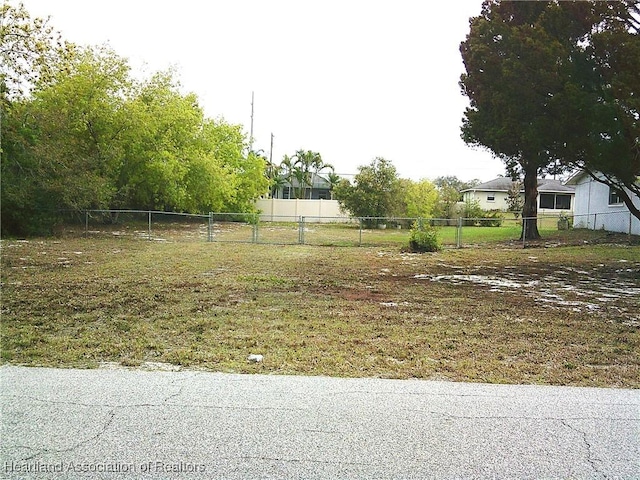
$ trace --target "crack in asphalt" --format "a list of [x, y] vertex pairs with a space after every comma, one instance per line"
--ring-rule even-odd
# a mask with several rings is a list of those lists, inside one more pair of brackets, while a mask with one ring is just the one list
[[600, 471], [596, 462], [601, 460], [594, 458], [592, 450], [592, 446], [589, 441], [587, 433], [580, 429], [569, 424], [567, 419], [561, 419], [560, 421], [562, 425], [576, 433], [580, 435], [587, 452], [586, 458], [587, 462], [596, 474], [600, 475], [602, 478], [607, 479], [609, 478], [604, 472]]
[[16, 446], [19, 448], [24, 448], [37, 451], [34, 454], [21, 459], [22, 462], [28, 461], [45, 454], [56, 453], [65, 453], [72, 452], [82, 446], [92, 441], [99, 439], [108, 429], [116, 415], [115, 409], [107, 413], [107, 418], [99, 432], [94, 435], [67, 448], [61, 449], [36, 449], [32, 447], [24, 446]]
[[212, 405], [188, 403], [166, 403], [172, 398], [179, 396], [183, 392], [179, 392], [170, 395], [166, 398], [156, 403], [109, 404], [105, 403], [86, 403], [58, 400], [47, 400], [25, 395], [4, 395], [3, 398], [28, 399], [37, 402], [50, 404], [67, 405], [87, 407], [102, 407], [116, 409], [121, 409], [147, 407], [154, 407], [175, 406], [187, 408], [229, 410], [247, 410], [252, 411], [256, 410], [277, 411], [292, 411], [309, 410], [309, 408], [281, 407], [257, 406]]
[[254, 460], [269, 461], [293, 463], [301, 463], [324, 464], [334, 465], [337, 464], [344, 465], [367, 466], [375, 466], [379, 464], [375, 462], [344, 462], [346, 461], [335, 462], [328, 460], [302, 459], [261, 456], [240, 456], [238, 457], [220, 457], [227, 459]]
[[420, 413], [436, 416], [465, 420], [499, 420], [503, 419], [512, 420], [531, 420], [554, 421], [558, 421], [563, 422], [569, 420], [607, 420], [612, 422], [619, 421], [627, 422], [628, 421], [636, 421], [639, 419], [635, 417], [628, 418], [620, 417], [613, 418], [600, 416], [594, 417], [572, 417], [569, 419], [558, 417], [534, 415], [495, 415], [481, 416], [459, 415], [440, 411], [413, 409], [406, 409], [405, 412]]

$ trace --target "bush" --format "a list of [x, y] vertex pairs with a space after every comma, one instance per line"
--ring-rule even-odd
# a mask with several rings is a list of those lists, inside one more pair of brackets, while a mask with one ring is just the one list
[[435, 252], [443, 249], [437, 235], [437, 230], [432, 226], [422, 223], [415, 222], [412, 227], [410, 233], [409, 247], [412, 252]]
[[474, 200], [475, 201], [466, 201], [459, 213], [463, 218], [462, 226], [481, 226], [498, 227], [502, 225], [504, 217], [500, 210], [484, 210], [480, 207], [479, 202]]

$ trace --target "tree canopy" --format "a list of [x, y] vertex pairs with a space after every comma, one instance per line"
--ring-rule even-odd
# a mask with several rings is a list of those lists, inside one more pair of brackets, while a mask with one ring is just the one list
[[351, 215], [359, 217], [386, 217], [394, 214], [394, 207], [401, 196], [397, 171], [391, 162], [378, 156], [370, 164], [359, 167], [359, 171], [354, 180], [354, 184], [345, 179], [338, 183], [335, 189], [335, 196], [343, 210], [349, 211]]
[[[637, 9], [637, 3], [629, 1], [617, 2], [520, 2], [485, 0], [480, 16], [471, 19], [470, 32], [460, 48], [466, 71], [461, 77], [460, 86], [471, 102], [463, 118], [462, 137], [468, 143], [486, 147], [505, 162], [508, 172], [513, 178], [524, 177], [525, 202], [522, 217], [535, 217], [537, 213], [537, 176], [546, 172], [556, 173], [579, 166], [596, 169], [628, 186], [634, 184], [639, 173], [636, 165], [638, 160], [637, 59]], [[535, 222], [524, 222], [523, 235], [527, 238], [539, 238]]]
[[49, 18], [45, 19], [37, 18], [33, 19], [22, 3], [15, 7], [4, 1], [0, 10], [0, 83], [3, 99], [24, 95], [37, 85], [47, 82], [55, 72], [55, 66], [60, 64], [62, 60], [70, 58], [75, 52], [74, 45], [64, 40], [59, 32], [55, 30], [49, 22]]
[[[266, 165], [263, 158], [248, 151], [243, 126], [206, 118], [195, 94], [183, 94], [173, 72], [160, 72], [145, 80], [133, 80], [128, 62], [109, 49], [97, 47], [74, 48], [73, 55], [47, 55], [45, 50], [58, 48], [58, 43], [42, 43], [40, 36], [51, 37], [52, 33], [41, 21], [31, 21], [25, 11], [11, 18], [26, 24], [13, 29], [35, 38], [23, 41], [22, 50], [5, 42], [9, 36], [3, 35], [1, 50], [14, 59], [11, 71], [3, 75], [2, 156], [2, 227], [5, 232], [20, 234], [45, 233], [55, 221], [58, 211], [102, 208], [170, 210], [196, 213], [215, 212], [243, 212], [255, 210], [254, 199], [268, 191], [268, 179], [263, 175]], [[37, 56], [48, 71], [46, 81], [25, 76], [21, 65]]]
[[293, 188], [292, 193], [296, 199], [306, 199], [308, 191], [310, 196], [314, 182], [314, 178], [321, 173], [327, 174], [330, 184], [336, 180], [333, 166], [323, 161], [320, 153], [310, 150], [299, 149], [292, 156], [284, 155], [282, 162], [278, 165], [271, 165], [268, 169], [270, 180], [272, 196], [288, 183]]
[[640, 211], [634, 204], [631, 196], [640, 197], [640, 41], [638, 34], [640, 23], [640, 4], [635, 1], [597, 2], [581, 6], [581, 19], [586, 26], [584, 34], [572, 53], [574, 59], [572, 75], [565, 88], [566, 94], [564, 113], [566, 120], [565, 128], [560, 132], [562, 139], [555, 144], [553, 152], [566, 167], [583, 169], [595, 179], [616, 189], [632, 213], [640, 219]]

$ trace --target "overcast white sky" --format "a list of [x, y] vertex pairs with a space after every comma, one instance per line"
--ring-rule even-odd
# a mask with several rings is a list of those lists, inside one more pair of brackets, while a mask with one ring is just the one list
[[195, 92], [208, 117], [223, 117], [227, 122], [243, 124], [249, 133], [252, 95], [254, 91], [254, 148], [269, 152], [271, 132], [274, 136], [273, 160], [279, 162], [284, 154], [292, 154], [298, 149], [317, 151], [342, 174], [356, 173], [358, 166], [368, 164], [377, 155], [392, 161], [401, 176], [415, 180], [453, 174], [464, 180], [478, 178], [484, 182], [504, 173], [503, 163], [487, 152], [471, 149], [460, 138], [460, 123], [467, 100], [460, 92], [458, 82], [463, 67], [458, 48], [468, 31], [468, 18], [480, 13], [481, 0], [185, 0], [168, 2], [164, 0], [22, 0], [31, 16], [51, 17], [51, 23], [67, 40], [84, 45], [108, 44], [136, 68], [145, 68], [148, 73], [174, 66], [185, 92]]

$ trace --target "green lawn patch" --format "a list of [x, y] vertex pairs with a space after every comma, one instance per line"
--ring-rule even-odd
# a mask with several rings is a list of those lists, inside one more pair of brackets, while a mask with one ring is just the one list
[[[605, 386], [639, 388], [640, 379], [640, 246], [592, 245], [550, 248], [480, 248], [450, 249], [431, 254], [403, 254], [399, 245], [353, 248], [222, 243], [163, 243], [123, 238], [2, 241], [2, 362], [16, 364], [95, 368], [108, 361], [131, 367], [154, 361], [216, 371], [397, 378], [447, 379], [461, 381]], [[251, 352], [264, 355], [263, 363], [249, 363], [246, 359]], [[390, 239], [409, 231], [379, 231]]]

